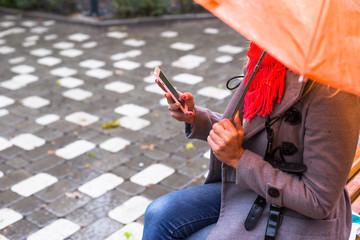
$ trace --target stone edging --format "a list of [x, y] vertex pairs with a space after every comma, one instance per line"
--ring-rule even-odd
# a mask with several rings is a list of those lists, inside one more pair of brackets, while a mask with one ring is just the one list
[[91, 17], [87, 17], [82, 15], [76, 15], [68, 17], [54, 14], [32, 11], [24, 11], [15, 9], [0, 7], [0, 12], [6, 14], [13, 14], [20, 15], [25, 17], [49, 19], [67, 23], [83, 24], [95, 26], [100, 26], [107, 27], [105, 26], [125, 25], [148, 24], [154, 24], [168, 22], [182, 21], [195, 20], [212, 19], [216, 17], [210, 13], [190, 14], [168, 15], [161, 16], [157, 17], [148, 17], [125, 19], [104, 19]]

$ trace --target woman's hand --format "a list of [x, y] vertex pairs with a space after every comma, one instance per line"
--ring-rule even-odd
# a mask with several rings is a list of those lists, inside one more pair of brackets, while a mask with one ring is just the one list
[[239, 113], [238, 112], [234, 119], [234, 124], [228, 119], [224, 119], [219, 122], [221, 123], [215, 123], [207, 139], [208, 143], [217, 159], [235, 169], [241, 156], [244, 151], [242, 147], [244, 131], [239, 117]]
[[179, 121], [184, 122], [191, 124], [193, 124], [195, 120], [195, 105], [194, 101], [193, 96], [192, 94], [187, 92], [185, 93], [178, 92], [179, 96], [181, 96], [181, 97], [187, 106], [189, 114], [185, 114], [180, 108], [177, 103], [175, 103], [170, 94], [166, 92], [166, 91], [158, 80], [156, 78], [156, 83], [164, 90], [166, 99], [167, 99], [168, 105], [169, 103], [168, 110], [170, 111], [170, 115], [175, 119]]

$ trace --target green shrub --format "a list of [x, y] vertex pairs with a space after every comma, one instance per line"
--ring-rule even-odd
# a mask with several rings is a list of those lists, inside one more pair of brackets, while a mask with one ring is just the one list
[[29, 10], [34, 9], [36, 8], [38, 4], [38, 0], [15, 0], [16, 6], [17, 8], [25, 10]]
[[77, 4], [75, 0], [45, 0], [45, 7], [47, 11], [60, 14], [67, 15], [78, 11], [77, 6]]
[[15, 8], [16, 6], [16, 2], [13, 0], [0, 0], [0, 5], [4, 7]]
[[115, 12], [118, 17], [123, 18], [135, 17], [148, 16], [157, 16], [162, 15], [168, 13], [168, 12], [170, 5], [170, 1], [168, 0], [114, 0], [113, 3], [113, 7]]

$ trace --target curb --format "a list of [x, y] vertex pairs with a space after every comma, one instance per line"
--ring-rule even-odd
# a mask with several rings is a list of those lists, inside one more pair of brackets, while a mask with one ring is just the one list
[[34, 11], [24, 11], [15, 9], [0, 7], [0, 13], [9, 14], [14, 14], [32, 18], [41, 18], [55, 20], [61, 22], [77, 24], [83, 24], [87, 25], [105, 27], [109, 26], [122, 25], [131, 25], [150, 24], [169, 23], [179, 21], [190, 21], [197, 20], [214, 19], [216, 18], [213, 14], [209, 13], [189, 14], [167, 15], [156, 17], [146, 17], [126, 19], [106, 19], [90, 17], [84, 16], [79, 14], [68, 17], [54, 14], [40, 12]]

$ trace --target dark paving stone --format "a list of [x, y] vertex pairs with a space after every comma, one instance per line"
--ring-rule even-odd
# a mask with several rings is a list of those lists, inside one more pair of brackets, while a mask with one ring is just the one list
[[77, 170], [76, 173], [75, 171], [72, 177], [73, 179], [74, 180], [79, 183], [84, 183], [95, 178], [96, 177], [100, 175], [100, 174], [95, 172], [92, 170], [88, 168], [84, 168], [86, 169]]
[[70, 161], [65, 161], [65, 162], [50, 169], [46, 171], [49, 174], [58, 178], [59, 179], [63, 178], [67, 176], [73, 175], [76, 170], [75, 170], [72, 162]]
[[22, 219], [7, 227], [6, 230], [2, 230], [2, 234], [10, 240], [25, 240], [27, 236], [39, 230], [39, 228], [35, 225], [24, 219]]
[[65, 217], [68, 219], [73, 222], [78, 224], [81, 226], [87, 226], [91, 223], [95, 221], [97, 218], [93, 213], [82, 208], [81, 208], [74, 211], [67, 216]]
[[75, 183], [75, 182], [68, 179], [63, 179], [39, 192], [35, 194], [35, 196], [43, 201], [48, 202], [46, 203], [52, 202], [61, 197], [66, 193], [70, 193], [74, 191], [79, 185], [80, 184]]
[[28, 170], [36, 173], [45, 171], [51, 168], [64, 162], [65, 160], [55, 155], [48, 155], [33, 163], [28, 166], [27, 167]]
[[90, 197], [87, 196], [83, 194], [82, 193], [80, 198], [73, 198], [66, 196], [61, 197], [61, 198], [56, 200], [45, 207], [46, 210], [59, 217], [61, 217], [65, 216], [79, 208], [83, 207], [86, 203], [90, 201]]
[[132, 196], [137, 195], [143, 192], [146, 188], [144, 187], [129, 181], [125, 181], [125, 182], [119, 185], [116, 189], [127, 194], [128, 195]]
[[29, 133], [35, 133], [35, 132], [40, 130], [44, 128], [44, 127], [31, 121], [25, 121], [27, 122], [22, 122], [15, 125], [15, 128], [21, 131]]
[[152, 186], [147, 188], [142, 194], [144, 196], [149, 199], [154, 200], [160, 197], [173, 191], [173, 189], [171, 189], [168, 187], [160, 185], [154, 185]]
[[6, 149], [0, 152], [0, 156], [8, 159], [12, 158], [19, 155], [24, 152], [24, 150], [16, 146], [12, 146], [12, 147]]
[[204, 158], [200, 158], [195, 160], [194, 160], [184, 167], [179, 169], [179, 173], [190, 176], [191, 177], [200, 177], [204, 175], [207, 172], [208, 168], [209, 160]]
[[132, 170], [140, 171], [153, 164], [154, 164], [154, 160], [151, 159], [146, 157], [147, 156], [137, 156], [133, 158], [132, 157], [130, 161], [125, 164], [129, 169], [134, 169]]
[[0, 190], [7, 190], [8, 188], [21, 181], [28, 178], [28, 177], [32, 176], [30, 173], [24, 170], [16, 170], [0, 178]]
[[18, 194], [9, 190], [7, 191], [0, 192], [0, 208], [6, 207], [12, 204], [19, 199], [23, 197], [19, 195]]
[[128, 162], [130, 158], [127, 156], [117, 153], [119, 154], [112, 154], [106, 157], [101, 159], [101, 160], [94, 163], [93, 166], [96, 169], [98, 169], [102, 171], [108, 171], [113, 169], [124, 163]]
[[178, 169], [184, 167], [187, 163], [187, 161], [183, 159], [179, 158], [172, 157], [164, 159], [162, 161], [158, 161], [161, 163], [170, 167], [175, 168], [173, 169]]
[[193, 178], [177, 173], [175, 173], [173, 174], [162, 181], [160, 183], [173, 189], [179, 190], [185, 188], [191, 184], [193, 180]]
[[71, 239], [76, 240], [90, 239], [95, 240], [102, 240], [106, 237], [110, 235], [117, 230], [123, 226], [123, 225], [115, 221], [108, 218], [102, 218], [84, 228], [78, 231], [78, 232], [71, 236]]
[[29, 197], [27, 197], [11, 205], [10, 208], [20, 213], [25, 216], [30, 214], [37, 210], [37, 209], [41, 208], [42, 203], [41, 200], [35, 198], [31, 196]]
[[15, 125], [25, 121], [25, 120], [22, 116], [18, 116], [13, 114], [9, 114], [0, 118], [0, 124], [14, 127]]
[[152, 150], [148, 149], [144, 149], [143, 151], [144, 155], [156, 161], [163, 160], [169, 157], [170, 155], [170, 153], [166, 151], [163, 151], [155, 148]]
[[49, 153], [49, 152], [53, 152], [55, 150], [55, 146], [50, 143], [48, 143], [40, 147], [36, 148], [33, 150], [24, 152], [22, 155], [24, 157], [32, 161], [36, 161], [50, 154]]
[[120, 192], [116, 190], [113, 190], [99, 197], [88, 202], [84, 208], [85, 210], [90, 212], [94, 214], [97, 218], [101, 218], [107, 216], [107, 213], [111, 210], [120, 205], [130, 198], [127, 194]]
[[100, 160], [96, 157], [91, 157], [86, 154], [84, 154], [71, 160], [71, 164], [72, 163], [74, 167], [75, 167], [79, 169], [90, 168], [94, 167], [92, 165], [98, 161]]
[[111, 172], [121, 177], [126, 180], [130, 179], [131, 177], [137, 173], [138, 172], [125, 166], [121, 166], [117, 168], [116, 168], [113, 170]]
[[6, 160], [6, 164], [10, 166], [15, 169], [17, 169], [25, 167], [29, 165], [29, 162], [25, 159], [21, 157], [15, 157], [17, 158], [13, 158], [7, 161]]
[[34, 224], [40, 228], [42, 228], [48, 225], [52, 222], [56, 220], [57, 218], [56, 216], [46, 210], [42, 208], [40, 209], [38, 209], [31, 214], [26, 217], [26, 219], [30, 222]]
[[36, 132], [35, 131], [35, 135], [48, 141], [52, 141], [61, 137], [62, 135], [63, 137], [63, 132], [50, 128], [44, 128], [40, 130]]

